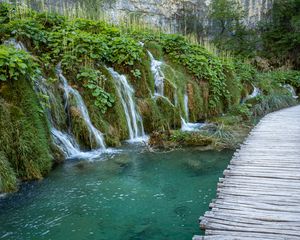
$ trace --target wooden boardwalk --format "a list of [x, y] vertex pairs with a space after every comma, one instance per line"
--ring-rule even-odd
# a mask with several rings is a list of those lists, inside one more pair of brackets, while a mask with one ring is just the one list
[[224, 172], [224, 177], [219, 180], [217, 191], [217, 198], [210, 205], [211, 211], [205, 213], [204, 217], [199, 218], [201, 219], [200, 227], [205, 229], [205, 236], [195, 236], [193, 240], [224, 240], [243, 239], [247, 240], [256, 239], [270, 240], [289, 239], [293, 240], [300, 239], [300, 105], [269, 114], [262, 119], [258, 125], [254, 128], [245, 142], [235, 154], [228, 167]]

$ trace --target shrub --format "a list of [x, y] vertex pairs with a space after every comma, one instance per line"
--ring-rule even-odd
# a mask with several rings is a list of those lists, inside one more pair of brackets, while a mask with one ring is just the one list
[[92, 91], [92, 96], [95, 98], [94, 105], [99, 108], [102, 113], [104, 114], [107, 110], [107, 108], [111, 108], [113, 105], [115, 101], [114, 97], [110, 94], [105, 91], [102, 86], [104, 86], [105, 82], [106, 81], [107, 81], [106, 77], [99, 71], [91, 68], [84, 68], [82, 69], [81, 69], [77, 76], [77, 80], [82, 81], [84, 87]]
[[38, 65], [34, 62], [31, 56], [26, 52], [21, 50], [17, 50], [13, 47], [9, 46], [0, 45], [0, 81], [18, 80], [19, 79], [24, 77], [27, 79], [29, 79], [33, 77], [39, 73]]

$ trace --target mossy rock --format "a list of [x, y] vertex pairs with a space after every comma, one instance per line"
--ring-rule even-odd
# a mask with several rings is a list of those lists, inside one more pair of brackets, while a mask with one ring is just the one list
[[167, 131], [155, 132], [150, 135], [149, 145], [154, 148], [162, 148], [169, 149], [167, 148], [189, 147], [206, 147], [214, 144], [214, 138], [209, 136], [204, 135], [198, 132], [183, 132], [179, 130], [175, 130], [177, 131]]
[[53, 160], [50, 149], [51, 141], [49, 126], [44, 113], [39, 103], [37, 96], [33, 89], [31, 82], [24, 79], [20, 79], [17, 81], [10, 82], [1, 87], [1, 91], [3, 98], [0, 102], [0, 111], [1, 115], [0, 130], [0, 150], [4, 153], [17, 177], [23, 180], [27, 180], [40, 179], [49, 172], [52, 166]]
[[5, 156], [6, 155], [2, 152], [0, 152], [0, 193], [3, 192], [12, 192], [17, 190], [17, 181], [16, 174], [14, 170], [9, 162]]
[[157, 97], [156, 102], [157, 105], [162, 117], [164, 117], [161, 119], [165, 129], [167, 130], [177, 128], [181, 123], [180, 114], [178, 110], [170, 101], [170, 100], [164, 97]]

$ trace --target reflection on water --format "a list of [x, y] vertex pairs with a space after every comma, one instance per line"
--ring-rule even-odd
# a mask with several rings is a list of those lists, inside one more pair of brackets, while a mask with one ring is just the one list
[[216, 184], [219, 176], [226, 167], [232, 155], [232, 151], [213, 152], [215, 151], [201, 152], [192, 149], [182, 150], [166, 153], [143, 153], [139, 147], [134, 148], [130, 147], [114, 155], [106, 156], [106, 161], [69, 161], [52, 172], [48, 178], [39, 182], [24, 184], [20, 192], [0, 199], [0, 239], [80, 239], [99, 240], [120, 239], [124, 240], [159, 239], [166, 239], [179, 240], [190, 239], [195, 234], [199, 234], [198, 217], [208, 210], [208, 204], [215, 195]]

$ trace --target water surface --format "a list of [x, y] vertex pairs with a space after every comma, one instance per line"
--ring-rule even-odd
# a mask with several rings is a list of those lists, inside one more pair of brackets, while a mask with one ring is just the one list
[[215, 196], [216, 184], [232, 155], [231, 151], [218, 152], [214, 151], [201, 152], [194, 149], [178, 150], [167, 153], [155, 153], [143, 152], [143, 148], [131, 146], [114, 155], [107, 156], [105, 161], [69, 160], [63, 165], [57, 168], [43, 181], [24, 184], [19, 192], [0, 199], [0, 239], [45, 239], [62, 240], [69, 239], [108, 240], [112, 239], [133, 240], [159, 240], [166, 239], [179, 240], [190, 239], [195, 234], [199, 234], [198, 217], [208, 210], [209, 203]]

